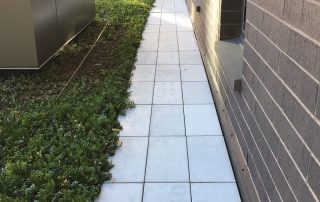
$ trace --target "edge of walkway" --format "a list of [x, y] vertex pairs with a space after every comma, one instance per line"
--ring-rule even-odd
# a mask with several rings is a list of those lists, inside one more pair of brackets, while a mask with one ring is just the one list
[[[227, 148], [228, 153], [231, 161], [231, 165], [235, 176], [236, 183], [238, 187], [242, 201], [247, 202], [254, 202], [261, 201], [258, 196], [257, 191], [252, 179], [247, 163], [246, 158], [243, 153], [240, 146], [237, 136], [229, 115], [225, 105], [216, 81], [214, 74], [207, 64], [203, 61], [209, 84], [212, 94], [214, 102], [217, 112], [223, 134]], [[202, 47], [197, 40], [198, 46], [200, 50], [201, 57], [203, 57], [203, 52]], [[190, 4], [186, 3], [190, 16], [191, 11]], [[197, 39], [197, 34], [194, 29], [194, 33]], [[192, 23], [194, 28], [193, 21]]]

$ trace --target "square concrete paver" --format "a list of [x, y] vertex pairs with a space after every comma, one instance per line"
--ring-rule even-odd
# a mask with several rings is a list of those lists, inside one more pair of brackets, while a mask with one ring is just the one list
[[[115, 155], [110, 159], [114, 165], [111, 171], [112, 173], [112, 182], [143, 182], [145, 173], [146, 160], [148, 141], [148, 137], [121, 137], [120, 140], [122, 142], [122, 146], [118, 149]], [[127, 168], [130, 167], [130, 169]]]
[[160, 24], [161, 20], [161, 13], [150, 13], [150, 15], [148, 19], [147, 24]]
[[194, 202], [241, 202], [241, 201], [236, 183], [192, 183], [191, 186], [192, 197]]
[[[177, 31], [180, 32], [193, 32], [192, 24], [190, 19], [189, 16], [188, 11], [182, 12], [184, 11], [179, 11], [181, 12], [177, 12], [176, 15]], [[179, 9], [184, 10], [186, 9], [185, 5], [184, 6], [180, 6], [181, 8]]]
[[179, 23], [178, 21], [177, 26], [177, 31], [179, 32], [190, 31], [188, 32], [193, 31], [192, 25], [190, 21], [190, 23]]
[[157, 51], [158, 49], [158, 42], [154, 42], [154, 40], [143, 40], [140, 45], [139, 49], [137, 50], [142, 51]]
[[188, 12], [187, 6], [185, 4], [178, 2], [176, 2], [175, 6], [175, 10], [177, 13], [180, 12]]
[[188, 163], [186, 141], [186, 137], [150, 137], [146, 174], [146, 182], [189, 182]]
[[[163, 41], [173, 41], [177, 42], [177, 33], [172, 31], [165, 32], [161, 31], [163, 32], [160, 32], [160, 36], [159, 40], [160, 42]], [[174, 26], [175, 29], [175, 25], [166, 25], [169, 26]], [[163, 24], [162, 26], [164, 26]], [[161, 51], [160, 49], [159, 51]]]
[[184, 51], [194, 51], [199, 50], [196, 39], [194, 33], [195, 32], [178, 32], [178, 36], [179, 50]]
[[[161, 24], [176, 24], [175, 15], [176, 14], [172, 12], [164, 13], [166, 12], [162, 12], [161, 19]], [[171, 6], [168, 6], [169, 9]]]
[[144, 193], [143, 200], [145, 202], [191, 202], [190, 195], [190, 188], [188, 183], [146, 183]]
[[[159, 35], [159, 32], [145, 32], [142, 37], [143, 37], [142, 44], [144, 41], [148, 41], [152, 42], [157, 43]], [[159, 24], [158, 26], [160, 26]]]
[[177, 30], [177, 26], [175, 25], [171, 25], [173, 24], [169, 25], [163, 24], [162, 26], [161, 24], [160, 30], [160, 34], [163, 32], [176, 32]]
[[199, 51], [180, 51], [180, 64], [185, 65], [203, 65], [201, 56]]
[[190, 178], [191, 182], [235, 182], [233, 172], [224, 140], [223, 136], [204, 136], [198, 137], [192, 136], [194, 137], [188, 137], [188, 145], [190, 172]]
[[101, 192], [97, 200], [95, 201], [100, 202], [140, 202], [142, 201], [143, 183], [107, 183], [102, 186]]
[[152, 111], [151, 125], [150, 134], [152, 136], [185, 136], [184, 118], [183, 107], [182, 105], [154, 105]]
[[148, 136], [151, 113], [151, 105], [136, 105], [135, 108], [131, 109], [128, 110], [125, 116], [121, 116], [119, 117], [119, 121], [123, 128], [120, 133], [120, 136]]
[[[162, 12], [165, 13], [174, 13], [175, 10], [174, 5], [175, 4], [168, 4], [164, 2], [162, 9]], [[165, 21], [164, 21], [164, 23], [169, 23]], [[170, 22], [172, 22], [171, 20]]]
[[181, 83], [179, 82], [155, 82], [154, 94], [153, 103], [156, 104], [182, 104], [182, 98]]
[[145, 65], [156, 64], [157, 60], [157, 52], [138, 52], [137, 57], [136, 64], [139, 65]]
[[184, 108], [185, 114], [186, 132], [187, 136], [216, 135], [222, 135], [222, 133], [219, 121], [214, 105], [185, 105]]
[[166, 65], [170, 64], [177, 65], [179, 64], [179, 57], [178, 52], [158, 52], [158, 57], [157, 64], [163, 65], [162, 64]]
[[177, 41], [173, 40], [169, 41], [162, 40], [164, 41], [160, 41], [159, 44], [159, 51], [178, 51], [178, 45]]
[[[183, 95], [183, 99], [185, 104], [212, 104], [213, 102], [213, 100], [210, 88], [208, 82], [184, 82], [182, 83]], [[186, 73], [185, 75], [184, 73], [185, 78], [187, 77]], [[190, 74], [188, 78], [190, 79]]]
[[146, 25], [144, 32], [145, 33], [159, 32], [160, 30], [160, 25], [155, 25], [150, 24]]
[[181, 81], [180, 74], [180, 70], [179, 65], [159, 65], [157, 66], [156, 77], [156, 81], [172, 81], [170, 82], [175, 81]]
[[[182, 81], [203, 81], [207, 82], [207, 78], [206, 73], [204, 69], [203, 65], [181, 65], [181, 77]], [[210, 96], [210, 93], [209, 94]]]
[[133, 74], [132, 81], [154, 81], [155, 75], [155, 66], [151, 67], [147, 67], [149, 66], [145, 67], [141, 67], [137, 68], [133, 71]]
[[152, 104], [152, 98], [153, 94], [154, 82], [132, 82], [131, 86], [129, 91], [131, 92], [130, 98], [136, 103], [134, 104]]

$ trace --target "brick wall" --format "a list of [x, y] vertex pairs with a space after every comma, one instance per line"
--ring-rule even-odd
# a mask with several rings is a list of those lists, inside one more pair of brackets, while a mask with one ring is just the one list
[[[320, 0], [247, 0], [247, 17], [244, 46], [243, 67], [241, 78], [242, 82], [242, 92], [234, 92], [232, 81], [228, 80], [225, 69], [219, 62], [214, 49], [214, 40], [210, 41], [211, 45], [207, 45], [208, 40], [203, 39], [199, 41], [203, 58], [210, 78], [215, 81], [211, 84], [219, 90], [239, 143], [257, 193], [261, 201], [320, 201], [320, 88], [319, 84], [320, 78]], [[202, 31], [196, 30], [196, 35], [201, 36]], [[194, 24], [200, 24], [195, 19]]]
[[[258, 191], [262, 200], [271, 200], [277, 198], [287, 201], [315, 201], [320, 199], [320, 169], [319, 165], [320, 153], [320, 120], [318, 115], [320, 95], [319, 83], [320, 77], [320, 0], [253, 0], [248, 2], [247, 10], [246, 39], [244, 45], [244, 62], [242, 78], [244, 86], [241, 97], [246, 104], [239, 109], [245, 114], [243, 118], [251, 132], [251, 136], [244, 139], [252, 138], [253, 143], [246, 148], [251, 154], [249, 158], [249, 168], [251, 162], [259, 174], [253, 179], [256, 184], [262, 183], [264, 188]], [[255, 128], [260, 129], [255, 132]], [[270, 190], [270, 186], [275, 188]]]

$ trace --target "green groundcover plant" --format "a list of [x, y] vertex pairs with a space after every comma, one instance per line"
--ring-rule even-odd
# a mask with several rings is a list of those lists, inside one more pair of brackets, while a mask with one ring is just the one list
[[[113, 166], [107, 159], [114, 154], [117, 148], [118, 136], [121, 127], [117, 120], [118, 116], [124, 113], [126, 109], [133, 106], [129, 99], [128, 88], [137, 50], [140, 44], [141, 37], [153, 0], [96, 0], [97, 10], [97, 16], [95, 20], [89, 27], [67, 46], [49, 63], [40, 72], [7, 76], [0, 76], [0, 201], [92, 201], [98, 196], [101, 184], [111, 178], [110, 170]], [[76, 75], [60, 96], [59, 94], [82, 59], [88, 51], [106, 24], [107, 26], [100, 39]]]

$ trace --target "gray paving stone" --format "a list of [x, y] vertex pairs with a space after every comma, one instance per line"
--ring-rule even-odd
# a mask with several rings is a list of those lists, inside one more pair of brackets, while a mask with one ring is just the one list
[[150, 136], [174, 136], [178, 135], [183, 136], [185, 135], [184, 118], [183, 107], [182, 105], [154, 105], [152, 110], [151, 127], [150, 132]]
[[190, 196], [190, 188], [188, 183], [145, 183], [144, 198], [143, 202], [189, 202], [191, 201]]
[[208, 82], [184, 82], [182, 83], [183, 95], [183, 99], [185, 104], [212, 104], [213, 102], [213, 100], [210, 88]]
[[151, 113], [151, 105], [136, 105], [135, 108], [131, 109], [128, 110], [125, 116], [121, 116], [119, 117], [119, 121], [123, 128], [120, 133], [120, 136], [148, 136]]
[[196, 39], [193, 32], [178, 32], [178, 38], [179, 50], [184, 51], [194, 51], [199, 50]]
[[199, 51], [181, 51], [179, 52], [180, 58], [180, 64], [183, 65], [203, 65], [202, 59]]
[[159, 42], [159, 51], [178, 51], [178, 44], [176, 40], [163, 40]]
[[145, 28], [144, 33], [146, 33], [159, 32], [160, 30], [160, 25], [157, 25], [147, 24]]
[[[181, 77], [182, 81], [203, 81], [207, 82], [207, 78], [206, 73], [204, 69], [203, 65], [181, 65]], [[210, 96], [210, 93], [209, 94]]]
[[147, 165], [146, 174], [146, 182], [189, 182], [188, 164], [186, 142], [186, 137], [150, 137], [149, 146]]
[[141, 202], [142, 199], [143, 183], [107, 183], [102, 186], [102, 189], [100, 195], [97, 200], [97, 202]]
[[130, 99], [134, 101], [136, 105], [137, 104], [152, 104], [152, 99], [154, 83], [152, 82], [132, 82], [132, 84], [129, 91], [131, 92]]
[[[161, 22], [162, 26], [164, 24], [169, 24], [173, 25], [171, 24], [176, 24], [175, 15], [175, 13], [171, 12], [167, 12], [169, 13], [162, 12], [161, 18]], [[168, 9], [170, 9], [169, 7]]]
[[139, 65], [149, 65], [156, 64], [157, 62], [157, 52], [138, 52], [137, 57], [136, 64]]
[[191, 182], [235, 182], [233, 172], [224, 140], [223, 136], [204, 136], [198, 137], [192, 136], [194, 137], [188, 137], [188, 148], [190, 171], [190, 178]]
[[187, 136], [212, 135], [222, 135], [222, 133], [219, 121], [214, 105], [185, 105], [184, 108], [185, 114], [186, 132]]
[[179, 57], [178, 52], [159, 52], [158, 55], [158, 59], [157, 63], [161, 65], [164, 64], [179, 64]]
[[[110, 159], [114, 165], [111, 171], [112, 175], [111, 182], [143, 182], [145, 173], [146, 160], [148, 141], [148, 137], [120, 137], [120, 141], [122, 142], [122, 146], [118, 149], [115, 155]], [[130, 166], [130, 169], [127, 168]]]
[[182, 98], [181, 83], [179, 82], [155, 82], [154, 94], [153, 103], [156, 104], [182, 104]]
[[150, 15], [148, 19], [147, 24], [160, 24], [161, 20], [161, 13], [150, 13]]
[[142, 67], [136, 68], [133, 72], [132, 82], [133, 81], [154, 81], [155, 75], [155, 66], [151, 67]]
[[192, 183], [191, 185], [191, 189], [193, 202], [241, 202], [241, 201], [236, 183]]
[[157, 66], [156, 77], [156, 81], [181, 81], [180, 72], [180, 70], [179, 65], [159, 65]]
[[177, 30], [177, 26], [175, 25], [168, 25], [164, 24], [160, 26], [160, 34], [164, 32], [176, 32]]

